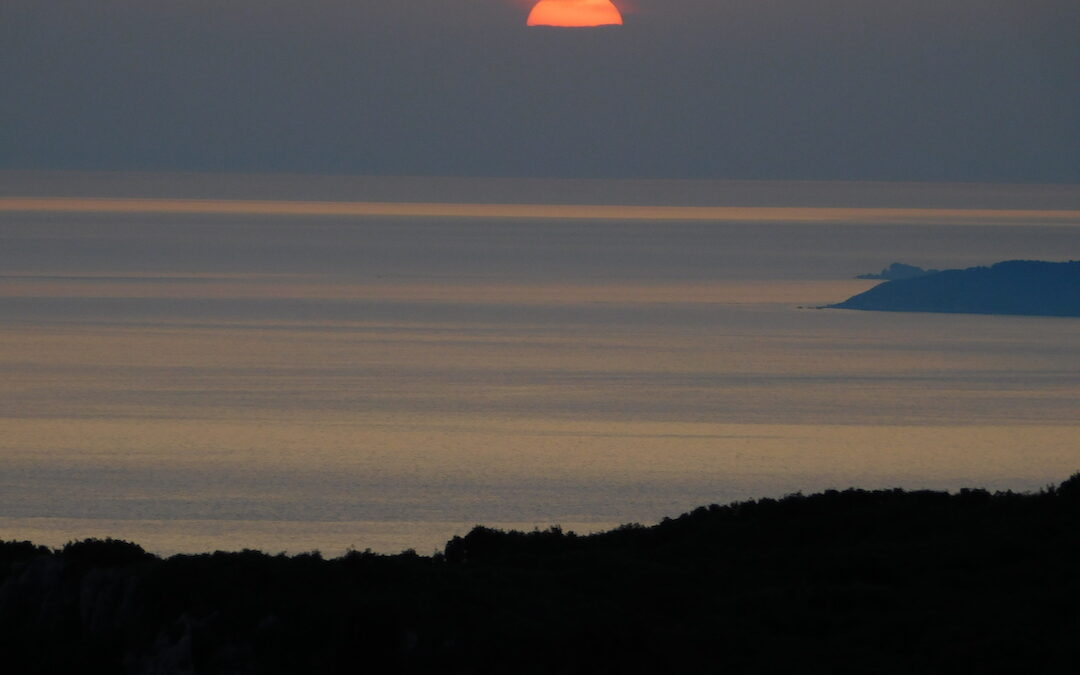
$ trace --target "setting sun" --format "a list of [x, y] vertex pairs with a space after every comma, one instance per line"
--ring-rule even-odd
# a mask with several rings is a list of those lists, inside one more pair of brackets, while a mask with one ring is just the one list
[[620, 12], [610, 0], [540, 0], [531, 11], [527, 20], [527, 26], [591, 27], [589, 26], [622, 25], [623, 21]]

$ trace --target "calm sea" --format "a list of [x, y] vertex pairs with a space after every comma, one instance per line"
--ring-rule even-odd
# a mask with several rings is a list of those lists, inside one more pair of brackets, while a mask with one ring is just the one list
[[651, 523], [703, 504], [844, 487], [1037, 489], [1080, 470], [1080, 319], [881, 313], [814, 309], [874, 285], [851, 278], [897, 261], [929, 267], [963, 267], [1017, 258], [1080, 259], [1080, 221], [994, 223], [936, 221], [724, 220], [400, 216], [257, 213], [118, 212], [73, 209], [0, 211], [0, 535], [53, 545], [88, 536], [128, 538], [161, 553], [252, 547], [270, 551], [433, 550], [475, 524], [528, 529], [556, 524], [585, 533], [627, 522]]

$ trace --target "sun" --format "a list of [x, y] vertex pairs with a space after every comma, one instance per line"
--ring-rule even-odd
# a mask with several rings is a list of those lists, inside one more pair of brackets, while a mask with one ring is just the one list
[[527, 26], [587, 27], [623, 24], [622, 16], [611, 0], [539, 0], [528, 16]]

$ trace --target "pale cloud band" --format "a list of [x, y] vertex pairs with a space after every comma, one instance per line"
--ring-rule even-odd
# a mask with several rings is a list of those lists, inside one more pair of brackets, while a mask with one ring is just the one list
[[0, 212], [175, 213], [197, 214], [274, 215], [370, 217], [469, 218], [623, 220], [750, 222], [826, 222], [842, 224], [924, 224], [929, 223], [963, 225], [1045, 225], [1080, 226], [1080, 210], [921, 208], [706, 206], [581, 205], [415, 202], [311, 201], [194, 199], [120, 199], [10, 197], [0, 199]]

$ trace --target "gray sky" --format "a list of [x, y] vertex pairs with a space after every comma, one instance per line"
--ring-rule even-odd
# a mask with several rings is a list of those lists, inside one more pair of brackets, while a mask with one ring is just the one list
[[1065, 0], [636, 0], [624, 4], [626, 26], [600, 29], [527, 29], [528, 2], [502, 0], [4, 0], [0, 4], [0, 169], [79, 169], [574, 177], [929, 180], [1079, 182], [1080, 171], [1080, 2]]

